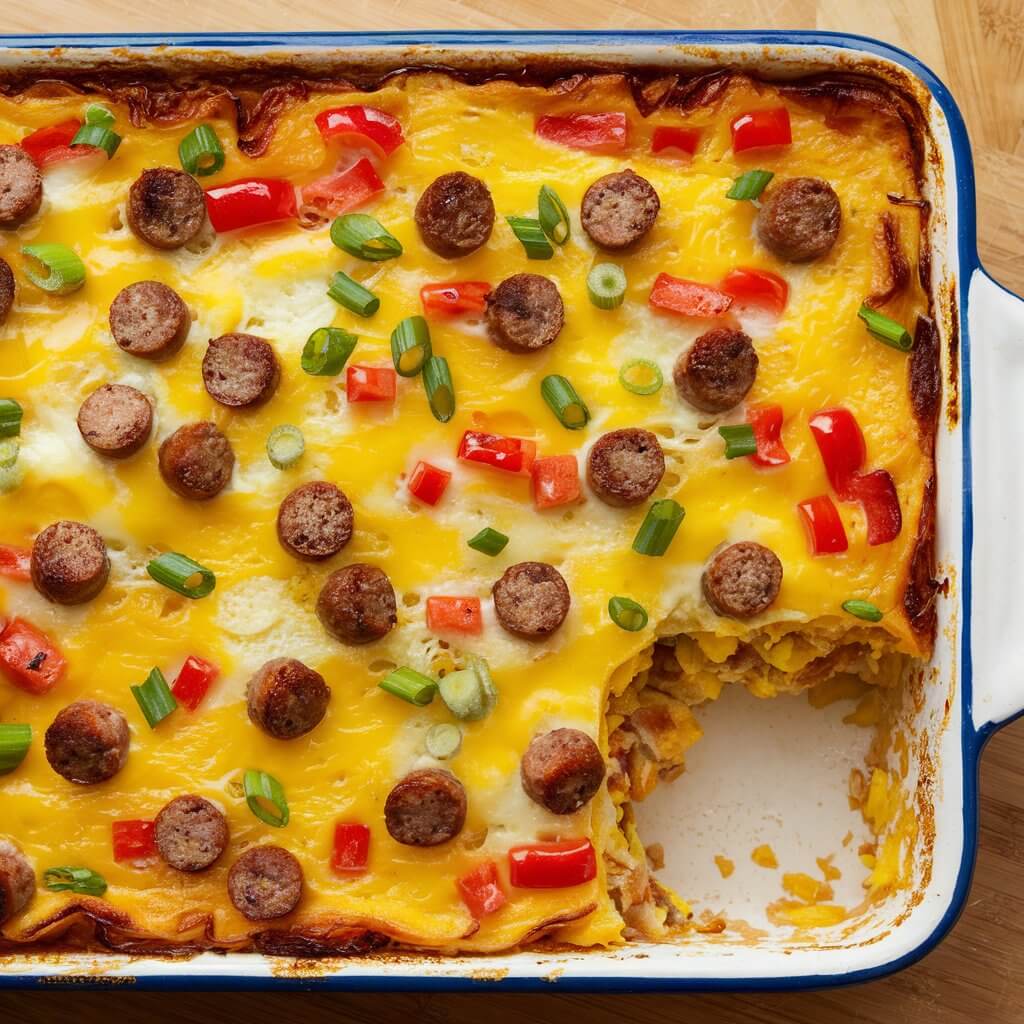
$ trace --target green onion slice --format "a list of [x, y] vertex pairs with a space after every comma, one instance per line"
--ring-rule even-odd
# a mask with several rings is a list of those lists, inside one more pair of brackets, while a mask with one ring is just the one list
[[150, 727], [154, 728], [177, 708], [177, 702], [172, 694], [164, 676], [159, 668], [153, 668], [142, 685], [129, 687]]
[[113, 157], [122, 141], [121, 136], [115, 133], [103, 125], [84, 123], [71, 140], [71, 145], [87, 145], [102, 149], [107, 155], [109, 159]]
[[553, 257], [554, 251], [538, 219], [518, 216], [509, 216], [505, 218], [517, 238], [522, 244], [528, 258], [547, 260]]
[[484, 659], [471, 654], [468, 659], [469, 665], [477, 673], [484, 691], [485, 697], [487, 703], [488, 713], [493, 710], [497, 703], [498, 697], [498, 691], [493, 681], [488, 662]]
[[739, 424], [718, 427], [718, 432], [725, 442], [725, 457], [729, 460], [755, 454], [757, 447], [752, 424]]
[[82, 286], [85, 280], [85, 266], [77, 254], [68, 246], [57, 243], [40, 243], [22, 247], [21, 252], [29, 258], [25, 270], [26, 275], [33, 284], [45, 291], [63, 295], [73, 292]]
[[619, 373], [619, 380], [623, 387], [632, 394], [643, 396], [651, 395], [659, 391], [663, 384], [663, 377], [660, 368], [652, 361], [645, 359], [635, 359], [629, 361], [622, 366]]
[[360, 316], [368, 317], [374, 314], [380, 307], [380, 299], [353, 279], [343, 272], [339, 271], [333, 275], [327, 294], [341, 305]]
[[[215, 589], [216, 581], [214, 573], [186, 556], [178, 553], [167, 552], [150, 561], [147, 566], [147, 571], [151, 577], [159, 583], [188, 598], [197, 599], [208, 596]], [[193, 579], [198, 576], [198, 580]]]
[[343, 329], [334, 327], [324, 327], [316, 330], [310, 335], [304, 346], [301, 357], [301, 367], [307, 374], [319, 376], [335, 376], [340, 373], [354, 349], [358, 340], [357, 336]]
[[865, 303], [859, 308], [857, 316], [863, 320], [868, 331], [872, 336], [886, 344], [903, 352], [909, 352], [913, 347], [914, 341], [907, 329], [897, 322], [873, 309]]
[[430, 678], [409, 667], [401, 667], [392, 671], [378, 684], [381, 689], [414, 705], [423, 706], [430, 704], [437, 690], [437, 684]]
[[401, 321], [391, 334], [391, 348], [394, 366], [398, 375], [409, 378], [415, 377], [432, 355], [431, 341], [429, 327], [424, 317], [415, 315]]
[[685, 511], [674, 499], [662, 499], [652, 504], [635, 538], [632, 546], [633, 550], [639, 554], [657, 557], [664, 555], [668, 549], [685, 515]]
[[577, 393], [568, 379], [560, 375], [548, 375], [541, 380], [541, 394], [546, 403], [564, 427], [570, 430], [582, 429], [590, 419], [590, 414], [586, 405]]
[[442, 699], [451, 712], [459, 719], [470, 721], [476, 721], [484, 718], [492, 711], [497, 699], [497, 692], [493, 684], [487, 664], [481, 659], [473, 659], [467, 668], [446, 674], [437, 684]]
[[648, 624], [648, 613], [639, 603], [627, 597], [615, 596], [610, 599], [608, 605], [609, 614], [613, 622], [625, 631], [634, 632], [642, 630]]
[[338, 248], [358, 258], [375, 262], [385, 261], [400, 256], [404, 250], [401, 243], [374, 218], [365, 214], [347, 214], [334, 219], [330, 231], [331, 240]]
[[225, 154], [221, 144], [213, 128], [206, 124], [199, 124], [181, 140], [178, 151], [180, 163], [186, 172], [198, 177], [213, 175], [223, 169], [225, 162]]
[[32, 737], [32, 728], [30, 724], [0, 724], [0, 775], [9, 773], [19, 766], [26, 756], [31, 745]]
[[46, 869], [44, 873], [44, 885], [47, 890], [55, 892], [66, 891], [93, 896], [101, 896], [107, 891], [107, 883], [102, 876], [88, 868], [73, 866], [63, 866]]
[[627, 284], [626, 274], [621, 266], [611, 263], [601, 263], [594, 266], [587, 275], [587, 289], [590, 300], [596, 307], [607, 310], [620, 306], [624, 300]]
[[290, 813], [284, 789], [280, 782], [267, 772], [251, 769], [244, 773], [243, 788], [248, 806], [254, 815], [269, 826], [280, 828], [286, 826], [290, 819]]
[[16, 466], [20, 450], [20, 443], [17, 437], [0, 438], [0, 470], [7, 471], [11, 470]]
[[879, 622], [883, 617], [883, 612], [876, 606], [868, 601], [857, 599], [851, 599], [844, 602], [841, 607], [846, 612], [858, 618], [872, 622]]
[[493, 557], [500, 553], [510, 541], [508, 536], [490, 527], [485, 527], [467, 542], [470, 547], [480, 552]]
[[269, 460], [275, 468], [282, 470], [290, 468], [296, 464], [304, 453], [305, 448], [303, 432], [295, 425], [285, 424], [276, 427], [272, 430], [267, 440], [266, 449]]
[[569, 240], [571, 236], [571, 226], [567, 209], [564, 203], [554, 190], [547, 185], [543, 185], [539, 191], [538, 202], [538, 220], [545, 235], [554, 243], [563, 247]]
[[432, 727], [427, 733], [425, 739], [426, 749], [429, 755], [439, 760], [446, 760], [456, 755], [461, 747], [462, 739], [461, 730], [455, 725], [451, 723], [441, 723]]
[[737, 177], [726, 194], [727, 198], [735, 200], [754, 200], [758, 198], [763, 190], [774, 176], [773, 172], [762, 170], [750, 170]]
[[455, 411], [455, 396], [453, 384], [447, 361], [444, 357], [430, 356], [423, 366], [423, 381], [431, 411], [435, 419], [443, 423], [451, 419]]
[[86, 124], [99, 126], [108, 128], [112, 127], [115, 122], [115, 116], [110, 110], [101, 104], [91, 104], [86, 108], [84, 120]]
[[0, 398], [0, 438], [17, 436], [20, 434], [23, 415], [23, 408], [16, 400], [7, 398]]
[[22, 468], [17, 465], [7, 467], [0, 466], [0, 494], [6, 494], [16, 489], [22, 483], [24, 476]]

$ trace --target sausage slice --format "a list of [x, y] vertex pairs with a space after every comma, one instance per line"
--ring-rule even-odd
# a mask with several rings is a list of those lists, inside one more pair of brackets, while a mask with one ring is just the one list
[[521, 760], [521, 777], [523, 788], [530, 798], [553, 813], [561, 815], [574, 813], [590, 801], [600, 788], [605, 776], [605, 764], [598, 747], [592, 738], [580, 730], [569, 728], [560, 728], [533, 738]]
[[492, 588], [492, 597], [498, 621], [505, 630], [524, 639], [541, 639], [550, 635], [562, 625], [569, 611], [571, 599], [567, 584], [559, 571], [549, 564], [540, 562], [522, 562], [509, 567]]
[[603, 434], [592, 447], [587, 460], [587, 481], [598, 497], [607, 504], [619, 507], [633, 506], [646, 501], [657, 488], [665, 472], [665, 461], [663, 452], [657, 437], [649, 431], [637, 428], [626, 428]]
[[116, 343], [124, 351], [137, 357], [156, 361], [169, 358], [178, 352], [186, 340], [191, 324], [191, 318], [186, 304], [174, 290], [159, 281], [144, 280], [128, 285], [119, 292], [112, 303], [109, 312], [110, 329]]
[[270, 736], [283, 740], [294, 739], [311, 731], [324, 717], [331, 694], [330, 689], [321, 675], [296, 659], [280, 658], [265, 663], [250, 680], [247, 687], [247, 707], [250, 720]]
[[460, 781], [447, 771], [432, 768], [411, 772], [396, 784], [387, 797], [384, 813], [387, 830], [396, 841], [404, 845], [424, 847], [436, 846], [449, 841], [459, 834], [464, 826], [467, 808], [466, 792]]
[[783, 567], [777, 555], [767, 547], [753, 542], [739, 542], [726, 547], [714, 556], [705, 569], [702, 578], [703, 593], [710, 606], [719, 615], [742, 619], [754, 616], [766, 610], [778, 596], [783, 576]]
[[156, 248], [166, 250], [180, 248], [196, 236], [206, 220], [206, 208], [203, 190], [191, 175], [179, 170], [166, 167], [146, 169], [130, 188], [127, 206], [127, 217], [130, 228], [139, 238]]
[[83, 700], [71, 704], [60, 711], [45, 733], [45, 754], [53, 770], [70, 782], [85, 785], [96, 784], [110, 779], [122, 769], [127, 759], [130, 741], [128, 725], [124, 715], [112, 706], [92, 700]]
[[397, 624], [397, 608], [394, 590], [388, 576], [381, 569], [362, 563], [355, 563], [332, 573], [327, 579], [319, 595], [316, 607], [317, 615], [327, 631], [338, 640], [350, 645], [361, 645], [381, 639]]
[[189, 794], [176, 797], [164, 806], [155, 819], [154, 838], [158, 853], [169, 866], [183, 872], [196, 872], [204, 870], [217, 861], [229, 844], [229, 828], [225, 816], [213, 803], [197, 795]]
[[51, 602], [64, 605], [75, 605], [90, 601], [99, 594], [107, 582], [110, 567], [106, 544], [98, 532], [88, 525], [72, 521], [60, 521], [49, 526], [36, 537], [31, 554], [30, 566], [32, 579], [37, 590]]
[[539, 350], [553, 343], [564, 325], [564, 305], [557, 286], [547, 278], [533, 273], [520, 273], [506, 279], [486, 296], [486, 321], [490, 338], [494, 344], [511, 352], [528, 354]]
[[229, 441], [212, 422], [201, 422], [182, 426], [165, 440], [159, 450], [159, 468], [165, 482], [170, 489], [182, 497], [191, 500], [208, 500], [219, 494], [230, 481], [234, 464], [234, 453]]
[[41, 205], [43, 192], [41, 173], [34, 161], [19, 145], [0, 144], [0, 228], [15, 228], [37, 212]]
[[16, 288], [14, 274], [8, 262], [0, 257], [0, 326], [5, 322], [13, 305], [16, 293]]
[[741, 330], [723, 327], [710, 330], [696, 339], [690, 349], [680, 355], [675, 363], [673, 377], [677, 392], [681, 398], [700, 410], [711, 413], [719, 413], [729, 410], [741, 402], [754, 383], [758, 366], [758, 358], [750, 337]]
[[107, 383], [92, 393], [81, 406], [77, 418], [77, 424], [84, 441], [99, 454], [115, 458], [125, 458], [137, 452], [149, 439], [153, 420], [151, 403], [143, 393], [130, 386]]
[[289, 851], [274, 845], [262, 845], [251, 848], [241, 855], [231, 868], [228, 877], [228, 894], [235, 908], [248, 919], [254, 921], [270, 920], [286, 916], [296, 908], [302, 896], [303, 884], [303, 873], [300, 863]]
[[14, 843], [6, 839], [0, 839], [0, 926], [22, 911], [32, 899], [36, 890], [35, 874], [27, 859]]
[[439, 256], [452, 259], [467, 255], [481, 247], [489, 238], [493, 227], [495, 210], [490, 191], [485, 183], [465, 172], [448, 172], [434, 180], [422, 194], [415, 208], [415, 218], [423, 243]]
[[815, 177], [798, 177], [785, 180], [770, 189], [762, 200], [756, 223], [757, 235], [764, 246], [781, 259], [792, 262], [805, 262], [820, 258], [829, 253], [837, 238], [841, 223], [841, 206], [838, 196], [828, 182]]
[[583, 196], [581, 207], [581, 224], [593, 242], [603, 249], [617, 251], [633, 245], [645, 236], [653, 225], [660, 209], [660, 201], [656, 191], [649, 181], [630, 169], [603, 176], [591, 184]]
[[204, 384], [209, 395], [223, 405], [234, 408], [250, 407], [266, 402], [276, 390], [280, 377], [279, 365], [272, 346], [264, 338], [242, 333], [229, 333], [210, 341], [202, 365]]
[[329, 482], [317, 481], [302, 485], [290, 493], [280, 505], [277, 520], [277, 532], [281, 545], [297, 558], [319, 561], [337, 554], [352, 538], [354, 513], [351, 503], [339, 488]]

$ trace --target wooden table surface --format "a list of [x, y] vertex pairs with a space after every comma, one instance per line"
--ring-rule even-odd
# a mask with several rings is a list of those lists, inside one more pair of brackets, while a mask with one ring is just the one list
[[[1019, 0], [582, 0], [553, 7], [549, 0], [354, 0], [337, 4], [316, 0], [174, 0], [160, 5], [128, 0], [38, 0], [26, 4], [0, 3], [0, 32], [161, 31], [323, 29], [503, 28], [726, 29], [761, 28], [838, 30], [878, 37], [915, 53], [950, 86], [966, 118], [973, 145], [978, 181], [980, 250], [986, 266], [1000, 281], [1024, 295], [1024, 4]], [[106, 1024], [115, 1013], [124, 1020], [173, 1018], [176, 1022], [301, 1020], [306, 1024], [343, 1019], [373, 1022], [401, 1017], [422, 1024], [475, 1023], [482, 1013], [502, 1024], [568, 1019], [673, 1024], [684, 1014], [687, 1024], [849, 1024], [1019, 1024], [1024, 1015], [1024, 719], [996, 736], [985, 753], [981, 779], [981, 834], [977, 869], [967, 908], [949, 938], [923, 962], [890, 979], [849, 989], [807, 994], [723, 996], [609, 996], [557, 994], [527, 995], [426, 995], [261, 994], [33, 993], [0, 995], [0, 1018], [34, 1024], [71, 1012], [79, 1024]]]

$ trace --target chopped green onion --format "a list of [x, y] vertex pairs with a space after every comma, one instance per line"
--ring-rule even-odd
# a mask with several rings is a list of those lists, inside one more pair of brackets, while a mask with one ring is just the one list
[[730, 460], [755, 454], [757, 447], [752, 424], [739, 424], [718, 427], [718, 432], [725, 442], [725, 457]]
[[754, 200], [758, 198], [763, 190], [774, 176], [773, 172], [762, 170], [750, 170], [737, 177], [726, 194], [727, 198], [735, 200]]
[[488, 713], [493, 710], [497, 703], [498, 697], [498, 692], [493, 680], [487, 661], [474, 655], [469, 655], [469, 664], [477, 673], [484, 691]]
[[23, 417], [23, 408], [16, 400], [7, 398], [0, 398], [0, 438], [19, 436]]
[[568, 213], [564, 203], [554, 190], [547, 185], [543, 185], [539, 191], [538, 204], [538, 220], [545, 235], [554, 243], [563, 247], [569, 240], [571, 236], [571, 226]]
[[181, 165], [187, 173], [200, 177], [212, 175], [220, 171], [225, 165], [225, 155], [221, 144], [213, 128], [206, 124], [199, 124], [180, 141], [178, 152]]
[[648, 613], [640, 604], [627, 597], [615, 596], [610, 599], [608, 606], [609, 614], [613, 622], [625, 631], [634, 632], [642, 630], [648, 624]]
[[288, 424], [276, 426], [271, 432], [266, 443], [267, 456], [274, 467], [281, 470], [290, 468], [296, 464], [304, 453], [304, 436], [298, 427]]
[[[215, 589], [216, 581], [214, 573], [187, 557], [179, 553], [167, 552], [150, 561], [147, 566], [147, 571], [152, 578], [161, 584], [188, 598], [197, 599], [208, 596]], [[190, 582], [196, 576], [200, 577], [199, 581]]]
[[7, 467], [0, 466], [0, 494], [5, 494], [10, 492], [17, 488], [22, 483], [24, 476], [22, 468], [17, 465]]
[[908, 352], [913, 348], [914, 340], [910, 333], [900, 324], [864, 303], [860, 308], [857, 315], [864, 321], [868, 331], [872, 336], [886, 344], [903, 352]]
[[66, 891], [93, 896], [101, 896], [107, 891], [107, 883], [102, 876], [88, 868], [71, 866], [62, 866], [44, 870], [44, 885], [47, 890], [55, 892]]
[[279, 828], [284, 827], [289, 823], [290, 813], [283, 786], [275, 777], [266, 772], [251, 769], [246, 770], [243, 781], [243, 788], [248, 806], [254, 815], [268, 825]]
[[532, 218], [516, 216], [509, 216], [505, 218], [517, 238], [522, 244], [528, 258], [547, 260], [553, 257], [554, 251], [544, 232], [539, 220]]
[[77, 254], [68, 246], [57, 243], [41, 243], [22, 247], [21, 252], [30, 258], [25, 268], [26, 275], [33, 284], [45, 291], [63, 295], [71, 293], [81, 287], [85, 280], [85, 266]]
[[142, 685], [129, 687], [150, 727], [154, 728], [177, 708], [177, 702], [170, 690], [164, 676], [159, 668], [153, 668]]
[[656, 557], [664, 555], [671, 543], [686, 512], [674, 499], [662, 499], [652, 504], [634, 540], [632, 547], [636, 553]]
[[596, 307], [607, 310], [620, 306], [624, 300], [627, 284], [627, 279], [623, 268], [613, 263], [601, 263], [594, 266], [587, 275], [587, 289], [590, 300]]
[[858, 599], [852, 599], [843, 602], [842, 609], [848, 613], [858, 618], [873, 622], [879, 622], [883, 617], [883, 612], [876, 606], [870, 602]]
[[427, 733], [425, 739], [426, 750], [430, 756], [440, 760], [446, 760], [456, 755], [461, 747], [462, 739], [462, 732], [456, 725], [449, 723], [441, 723], [432, 727]]
[[415, 377], [432, 355], [430, 332], [427, 322], [422, 316], [416, 315], [402, 320], [393, 331], [391, 337], [391, 348], [394, 366], [398, 375], [409, 378]]
[[432, 356], [423, 364], [423, 381], [431, 411], [435, 419], [443, 423], [451, 419], [455, 411], [455, 396], [453, 384], [447, 361], [444, 357]]
[[113, 132], [108, 128], [102, 125], [85, 123], [78, 130], [72, 139], [70, 145], [86, 145], [102, 149], [107, 155], [109, 159], [113, 157], [122, 141], [121, 136]]
[[32, 739], [32, 728], [30, 724], [0, 724], [0, 775], [11, 772], [21, 764], [28, 752]]
[[334, 275], [327, 293], [332, 299], [351, 311], [362, 317], [368, 317], [374, 314], [380, 307], [380, 299], [342, 271], [338, 271]]
[[587, 407], [566, 377], [558, 375], [548, 375], [541, 380], [541, 394], [546, 403], [564, 427], [570, 430], [582, 429], [588, 422], [591, 416]]
[[456, 717], [464, 720], [475, 721], [483, 719], [492, 711], [497, 699], [497, 692], [493, 684], [487, 664], [481, 659], [473, 659], [468, 667], [445, 675], [437, 684], [443, 701]]
[[343, 329], [334, 327], [324, 327], [316, 330], [310, 335], [304, 346], [301, 357], [301, 367], [307, 374], [320, 376], [335, 376], [340, 373], [354, 349], [358, 340], [357, 336]]
[[491, 557], [495, 556], [501, 552], [509, 542], [508, 536], [490, 527], [485, 527], [468, 541], [468, 546]]
[[86, 108], [84, 120], [86, 124], [92, 125], [96, 125], [108, 128], [112, 127], [115, 122], [115, 116], [109, 109], [100, 104], [91, 104]]
[[12, 437], [0, 440], [0, 470], [10, 470], [14, 468], [17, 463], [20, 450], [20, 443], [18, 438]]
[[632, 394], [643, 396], [651, 395], [659, 391], [663, 384], [663, 378], [660, 368], [652, 361], [645, 359], [635, 359], [629, 361], [622, 366], [619, 373], [619, 380], [623, 387]]
[[423, 706], [430, 704], [437, 690], [437, 685], [434, 680], [408, 667], [402, 667], [394, 670], [390, 673], [378, 684], [381, 689], [412, 704]]
[[400, 256], [403, 251], [402, 244], [375, 219], [365, 214], [347, 214], [334, 219], [330, 231], [331, 240], [338, 248], [358, 258], [375, 262], [385, 261]]

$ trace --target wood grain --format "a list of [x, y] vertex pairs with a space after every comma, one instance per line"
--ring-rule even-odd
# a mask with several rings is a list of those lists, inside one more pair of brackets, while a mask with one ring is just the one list
[[[554, 6], [549, 0], [361, 0], [340, 6], [317, 0], [187, 0], [147, 5], [135, 0], [38, 0], [26, 4], [0, 3], [0, 32], [26, 32], [332, 29], [498, 28], [819, 28], [875, 36], [914, 52], [949, 84], [966, 117], [974, 146], [978, 181], [980, 249], [989, 271], [1011, 288], [1024, 294], [1024, 4], [1019, 0], [719, 0], [583, 0]], [[477, 996], [240, 994], [36, 993], [0, 995], [1, 1017], [27, 1024], [44, 1024], [71, 1013], [79, 1024], [107, 1024], [115, 1013], [123, 1020], [228, 1021], [353, 1021], [412, 1020], [420, 1024], [477, 1024], [481, 1016], [506, 1024], [574, 1019], [596, 1024], [674, 1024], [684, 1015], [688, 1024], [978, 1024], [1018, 1024], [1024, 1017], [1024, 724], [1023, 720], [998, 734], [986, 750], [981, 773], [981, 828], [978, 866], [967, 908], [948, 940], [923, 962], [888, 980], [854, 988], [807, 994], [684, 997], [546, 994]]]

